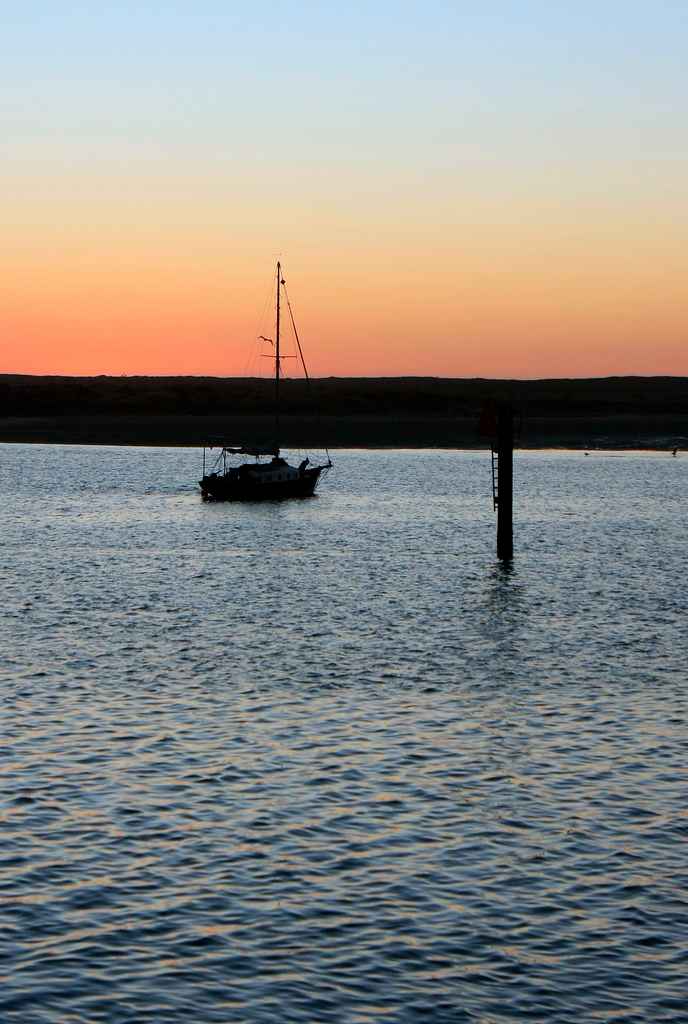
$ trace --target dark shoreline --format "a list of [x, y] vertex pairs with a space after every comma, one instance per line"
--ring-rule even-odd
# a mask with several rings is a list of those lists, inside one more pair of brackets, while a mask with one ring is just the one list
[[[615, 449], [688, 449], [688, 377], [637, 378], [629, 377], [582, 380], [501, 381], [428, 378], [317, 379], [309, 390], [303, 381], [284, 381], [280, 440], [284, 448], [486, 448], [490, 442], [477, 429], [485, 401], [509, 401], [517, 410], [522, 424], [519, 448]], [[79, 378], [0, 375], [0, 443], [16, 443], [175, 446], [200, 446], [212, 439], [233, 443], [269, 443], [274, 436], [274, 421], [271, 415], [255, 415], [255, 409], [270, 409], [272, 382], [254, 379], [188, 378]], [[322, 409], [323, 416], [312, 415], [314, 403]]]
[[[53, 418], [29, 418], [17, 417], [0, 419], [0, 443], [199, 447], [211, 441], [235, 443], [258, 436], [267, 436], [271, 422], [259, 417], [228, 418], [219, 420], [202, 417], [131, 417], [99, 416], [79, 417], [66, 416]], [[490, 440], [477, 435], [476, 420], [378, 420], [350, 418], [344, 423], [328, 423], [327, 417], [321, 420], [317, 434], [308, 430], [308, 421], [284, 419], [281, 444], [285, 448], [352, 448], [485, 449]], [[568, 449], [688, 449], [688, 417], [622, 419], [610, 417], [582, 423], [536, 420], [525, 422], [516, 446], [525, 449], [563, 448]]]

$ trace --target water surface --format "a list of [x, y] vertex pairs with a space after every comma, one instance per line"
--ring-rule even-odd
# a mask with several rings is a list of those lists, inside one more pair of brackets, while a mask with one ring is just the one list
[[201, 465], [196, 450], [0, 446], [0, 675], [2, 686], [0, 901], [0, 1020], [15, 1024], [118, 1022], [328, 1022], [685, 1021], [685, 978], [688, 965], [686, 764], [688, 457], [555, 453], [516, 454], [515, 559], [510, 571], [497, 564], [488, 454], [445, 452], [342, 452], [316, 500], [247, 506], [202, 504], [194, 487]]

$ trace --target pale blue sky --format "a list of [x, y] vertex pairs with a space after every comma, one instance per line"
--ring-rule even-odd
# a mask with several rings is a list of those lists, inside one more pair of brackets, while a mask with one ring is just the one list
[[606, 145], [610, 134], [630, 151], [642, 152], [644, 142], [670, 151], [683, 146], [688, 38], [688, 5], [660, 3], [507, 4], [389, 3], [286, 3], [262, 5], [212, 2], [97, 5], [56, 1], [9, 5], [3, 13], [3, 117], [12, 143], [49, 141], [51, 145], [78, 147], [92, 137], [127, 146], [141, 137], [165, 147], [192, 146], [213, 149], [253, 144], [263, 131], [276, 130], [278, 145], [314, 148], [317, 142], [335, 154], [369, 145], [381, 157], [389, 144], [391, 159], [404, 147], [413, 159], [423, 159], [426, 145], [442, 150], [449, 140], [500, 134], [500, 149], [520, 160], [519, 147], [561, 142], [564, 147], [571, 130], [577, 144]]

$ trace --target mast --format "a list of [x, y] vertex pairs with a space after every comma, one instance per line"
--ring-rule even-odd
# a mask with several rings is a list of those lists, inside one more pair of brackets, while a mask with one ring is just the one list
[[281, 275], [281, 265], [278, 260], [277, 265], [276, 290], [276, 323], [275, 346], [275, 444], [279, 449], [279, 435], [280, 421], [279, 398], [280, 366], [280, 297]]

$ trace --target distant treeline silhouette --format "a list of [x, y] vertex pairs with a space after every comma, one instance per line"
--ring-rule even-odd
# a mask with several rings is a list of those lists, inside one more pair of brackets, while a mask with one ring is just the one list
[[[399, 378], [319, 378], [310, 382], [285, 379], [280, 390], [284, 445], [308, 444], [313, 438], [313, 417], [320, 412], [323, 441], [332, 445], [460, 446], [478, 444], [477, 423], [486, 400], [511, 402], [523, 415], [525, 444], [550, 446], [619, 443], [663, 446], [672, 442], [682, 446], [688, 433], [688, 377], [618, 377], [583, 379], [506, 380], [407, 377]], [[271, 436], [272, 380], [260, 378], [172, 377], [76, 377], [0, 375], [0, 440], [55, 441], [97, 443], [195, 444], [210, 436]]]
[[[477, 415], [486, 399], [509, 400], [532, 416], [568, 417], [617, 415], [680, 414], [688, 413], [688, 377], [619, 377], [582, 379], [506, 380], [404, 377], [400, 378], [323, 378], [312, 381], [283, 380], [281, 395], [284, 414], [306, 415], [316, 404], [325, 416], [394, 415], [437, 417]], [[194, 415], [222, 414], [239, 415], [264, 414], [269, 407], [274, 385], [269, 379], [198, 377], [89, 377], [0, 375], [0, 416], [52, 416], [85, 414]]]

